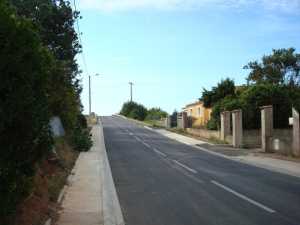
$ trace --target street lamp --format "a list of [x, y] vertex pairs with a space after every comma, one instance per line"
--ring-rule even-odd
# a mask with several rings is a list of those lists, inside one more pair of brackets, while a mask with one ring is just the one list
[[[89, 115], [91, 115], [91, 77], [89, 74]], [[99, 76], [99, 74], [97, 73], [93, 76]]]
[[135, 84], [133, 82], [129, 82], [130, 88], [130, 102], [134, 101], [133, 100], [132, 86]]

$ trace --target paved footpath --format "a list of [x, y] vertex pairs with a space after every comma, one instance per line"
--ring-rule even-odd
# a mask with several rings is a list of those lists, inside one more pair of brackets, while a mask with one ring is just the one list
[[78, 159], [74, 168], [74, 175], [69, 180], [69, 184], [66, 189], [65, 195], [62, 204], [63, 209], [62, 210], [57, 225], [120, 225], [124, 224], [122, 215], [112, 178], [109, 164], [107, 158], [103, 135], [103, 131], [100, 123], [92, 128], [92, 136], [94, 144], [92, 148], [89, 152], [84, 152], [80, 154]]

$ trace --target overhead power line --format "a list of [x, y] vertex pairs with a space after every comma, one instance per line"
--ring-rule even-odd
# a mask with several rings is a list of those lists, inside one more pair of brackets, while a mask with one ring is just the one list
[[[81, 51], [81, 55], [84, 68], [85, 72], [86, 70], [87, 75], [90, 75], [89, 72], [87, 64], [85, 55], [83, 49], [83, 43], [82, 41], [80, 28], [79, 24], [79, 20], [77, 17], [76, 21], [76, 25], [78, 36], [79, 44], [80, 44], [82, 48]], [[75, 11], [77, 11], [77, 5], [76, 0], [73, 0], [74, 8]]]

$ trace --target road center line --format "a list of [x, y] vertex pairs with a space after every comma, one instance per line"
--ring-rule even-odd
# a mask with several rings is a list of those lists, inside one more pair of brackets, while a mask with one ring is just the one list
[[178, 165], [182, 167], [191, 172], [196, 174], [197, 172], [197, 171], [181, 163], [176, 160], [173, 160], [173, 162], [174, 162]]
[[211, 184], [212, 183], [221, 188], [225, 190], [242, 199], [249, 202], [250, 203], [270, 213], [275, 213], [276, 211], [256, 201], [251, 199], [244, 195], [239, 193], [228, 187], [222, 184], [217, 182], [218, 181], [211, 180]]
[[156, 149], [153, 149], [156, 153], [162, 155], [160, 156], [167, 157], [165, 156], [167, 155], [162, 152]]

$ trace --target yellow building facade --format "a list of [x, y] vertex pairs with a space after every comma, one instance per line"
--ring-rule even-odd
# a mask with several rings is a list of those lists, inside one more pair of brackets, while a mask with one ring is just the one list
[[192, 127], [201, 127], [205, 126], [210, 119], [211, 117], [211, 108], [205, 108], [202, 101], [197, 101], [197, 102], [190, 104], [186, 105], [183, 109], [183, 112], [186, 112], [189, 118], [191, 118], [192, 122]]

